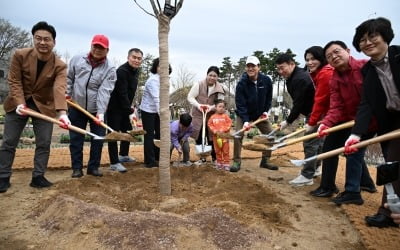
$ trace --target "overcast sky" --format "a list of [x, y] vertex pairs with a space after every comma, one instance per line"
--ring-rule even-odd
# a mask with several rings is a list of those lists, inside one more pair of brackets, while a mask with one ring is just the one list
[[[183, 66], [199, 80], [205, 77], [207, 68], [212, 65], [220, 66], [223, 58], [229, 56], [235, 64], [242, 57], [247, 56], [258, 50], [268, 52], [275, 47], [282, 51], [289, 48], [297, 55], [296, 60], [303, 65], [304, 50], [313, 45], [323, 46], [331, 40], [342, 40], [347, 43], [355, 57], [364, 57], [356, 52], [351, 43], [355, 28], [362, 22], [370, 18], [382, 16], [390, 19], [396, 36], [391, 44], [400, 44], [400, 0], [365, 0], [361, 1], [343, 0], [332, 1], [316, 0], [289, 0], [277, 1], [253, 0], [185, 0], [181, 10], [171, 23], [170, 40], [170, 62], [174, 70]], [[31, 27], [39, 21], [44, 20], [56, 27], [57, 32], [56, 49], [62, 56], [67, 52], [72, 56], [76, 54], [89, 51], [91, 38], [96, 34], [103, 34], [109, 37], [110, 41], [109, 57], [114, 61], [125, 62], [127, 51], [133, 47], [139, 47], [146, 54], [158, 55], [157, 20], [153, 17], [146, 14], [131, 0], [70, 0], [66, 1], [50, 0], [3, 0], [0, 4], [0, 16], [8, 20], [14, 25], [30, 31]], [[152, 11], [148, 0], [138, 0], [147, 10]]]

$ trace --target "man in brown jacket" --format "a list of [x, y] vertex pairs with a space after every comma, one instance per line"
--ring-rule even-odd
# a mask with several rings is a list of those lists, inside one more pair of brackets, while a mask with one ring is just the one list
[[[70, 122], [66, 114], [67, 106], [65, 99], [66, 85], [66, 64], [59, 59], [53, 51], [55, 44], [56, 31], [54, 27], [42, 21], [33, 26], [32, 31], [34, 48], [26, 48], [16, 50], [11, 60], [8, 78], [10, 91], [4, 103], [4, 110], [6, 111], [3, 140], [0, 150], [0, 192], [6, 192], [10, 185], [11, 169], [19, 139], [24, 128], [29, 118], [24, 111], [28, 108], [51, 117], [58, 115], [59, 119], [64, 125], [61, 127], [68, 128]], [[51, 138], [54, 124], [31, 116], [35, 138], [36, 148], [34, 158], [34, 169], [32, 175], [32, 179], [30, 186], [37, 188], [48, 187], [52, 185], [44, 176], [47, 167], [50, 150]]]

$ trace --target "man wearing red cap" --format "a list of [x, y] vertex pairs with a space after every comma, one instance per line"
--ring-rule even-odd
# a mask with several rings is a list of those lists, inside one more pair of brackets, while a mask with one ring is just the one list
[[[74, 56], [69, 63], [69, 68], [67, 78], [67, 98], [70, 98], [97, 118], [96, 122], [92, 120], [82, 112], [74, 108], [69, 108], [69, 117], [72, 124], [85, 130], [89, 121], [91, 132], [101, 136], [105, 136], [105, 129], [99, 124], [104, 121], [104, 117], [110, 97], [110, 95], [114, 87], [116, 79], [116, 69], [106, 57], [109, 50], [109, 41], [107, 37], [103, 35], [95, 35], [92, 40], [90, 52], [87, 54]], [[78, 178], [83, 176], [83, 153], [84, 135], [70, 131], [70, 143], [71, 163], [73, 172], [71, 178]], [[91, 140], [90, 155], [86, 174], [100, 177], [102, 174], [99, 169], [103, 144], [102, 140]]]

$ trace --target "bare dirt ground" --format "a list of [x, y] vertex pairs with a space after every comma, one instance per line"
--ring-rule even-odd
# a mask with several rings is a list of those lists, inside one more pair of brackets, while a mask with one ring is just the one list
[[[33, 149], [19, 149], [13, 166], [14, 170], [11, 180], [12, 186], [6, 193], [0, 194], [0, 249], [386, 249], [398, 249], [400, 242], [398, 228], [380, 229], [365, 227], [363, 217], [375, 212], [381, 198], [381, 187], [376, 194], [362, 193], [366, 203], [362, 206], [350, 205], [338, 207], [327, 199], [312, 198], [308, 193], [318, 186], [319, 178], [315, 179], [316, 183], [312, 186], [293, 188], [287, 182], [297, 175], [300, 169], [290, 164], [289, 159], [303, 159], [302, 148], [300, 144], [274, 151], [271, 161], [280, 167], [278, 172], [258, 168], [260, 153], [243, 150], [242, 170], [237, 173], [218, 171], [210, 165], [195, 167], [171, 167], [172, 196], [160, 196], [158, 186], [158, 168], [144, 169], [142, 145], [131, 146], [130, 155], [137, 158], [137, 163], [125, 164], [129, 172], [122, 174], [108, 170], [109, 165], [107, 147], [103, 149], [102, 168], [104, 176], [100, 178], [86, 176], [72, 180], [68, 148], [53, 148], [46, 177], [56, 184], [52, 188], [40, 190], [29, 187]], [[339, 188], [343, 191], [343, 159], [341, 159], [337, 180]], [[85, 148], [85, 162], [87, 162], [87, 148]], [[193, 153], [190, 160], [198, 160]], [[371, 174], [375, 177], [375, 171], [371, 167]], [[172, 160], [176, 160], [177, 156], [173, 155]]]

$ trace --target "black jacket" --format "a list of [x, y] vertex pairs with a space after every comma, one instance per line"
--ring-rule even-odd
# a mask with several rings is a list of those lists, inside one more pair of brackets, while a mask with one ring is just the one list
[[117, 70], [117, 80], [115, 84], [115, 87], [111, 95], [107, 111], [110, 112], [115, 112], [129, 115], [132, 113], [131, 106], [137, 88], [138, 82], [139, 70], [131, 67], [127, 62], [120, 66]]
[[[386, 104], [387, 98], [375, 68], [370, 61], [362, 68], [362, 73], [364, 77], [363, 84], [363, 92], [361, 102], [358, 108], [356, 118], [356, 122], [352, 130], [352, 134], [363, 135], [367, 133], [369, 124], [374, 116], [376, 117], [378, 128], [378, 134], [383, 134], [399, 128], [394, 126], [393, 120], [397, 117], [397, 120], [400, 115], [400, 111], [390, 111], [386, 109]], [[400, 46], [390, 46], [388, 51], [390, 67], [397, 90], [400, 94]]]
[[237, 83], [235, 95], [236, 113], [242, 120], [244, 122], [254, 121], [260, 117], [264, 112], [268, 112], [271, 106], [272, 96], [272, 83], [271, 79], [267, 76], [261, 73], [258, 74], [257, 80], [256, 84], [250, 80], [247, 73], [244, 73], [238, 83]]
[[313, 82], [308, 72], [296, 66], [288, 80], [287, 78], [286, 85], [287, 89], [293, 101], [293, 106], [291, 110], [290, 114], [286, 120], [288, 123], [292, 123], [293, 121], [297, 119], [300, 114], [307, 116], [311, 113], [314, 101], [315, 90]]

